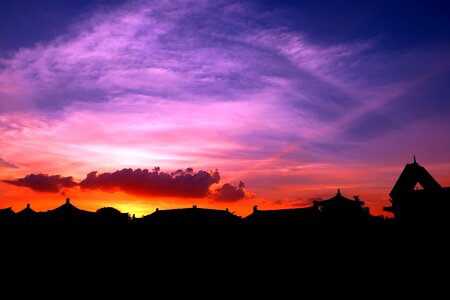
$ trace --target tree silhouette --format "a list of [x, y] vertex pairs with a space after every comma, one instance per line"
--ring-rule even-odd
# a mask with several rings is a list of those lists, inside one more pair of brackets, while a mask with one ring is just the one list
[[123, 213], [119, 210], [113, 207], [104, 207], [99, 209], [95, 212], [100, 215], [98, 216], [105, 217], [112, 217], [117, 216], [122, 214]]

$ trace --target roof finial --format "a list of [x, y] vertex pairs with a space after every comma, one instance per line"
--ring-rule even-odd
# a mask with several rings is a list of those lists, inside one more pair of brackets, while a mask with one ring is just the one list
[[415, 165], [416, 163], [416, 158], [414, 154], [413, 159]]
[[70, 203], [70, 199], [68, 198], [66, 198], [66, 203]]
[[338, 195], [342, 194], [340, 192], [340, 188], [338, 188], [337, 192], [337, 196]]

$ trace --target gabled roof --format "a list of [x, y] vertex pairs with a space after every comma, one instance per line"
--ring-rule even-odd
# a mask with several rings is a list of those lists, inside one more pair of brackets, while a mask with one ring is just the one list
[[88, 215], [93, 215], [96, 213], [80, 209], [71, 204], [69, 198], [67, 198], [65, 203], [62, 205], [52, 210], [49, 210], [48, 213], [54, 215]]
[[272, 218], [297, 217], [302, 217], [308, 215], [313, 214], [317, 212], [317, 210], [315, 207], [291, 208], [286, 209], [264, 210], [259, 210], [256, 205], [255, 205], [252, 213], [248, 216], [245, 218], [254, 217], [261, 217], [266, 218], [264, 217]]
[[255, 204], [252, 213], [244, 218], [243, 221], [250, 224], [271, 225], [312, 225], [318, 222], [320, 217], [320, 213], [317, 207], [310, 206], [310, 207], [297, 208], [293, 208], [270, 210], [259, 210]]
[[31, 216], [36, 215], [39, 213], [35, 211], [30, 207], [30, 204], [27, 204], [26, 208], [25, 208], [22, 210], [18, 212], [17, 211], [17, 215], [18, 217], [27, 216]]
[[419, 183], [423, 188], [425, 190], [433, 190], [440, 189], [441, 185], [435, 180], [425, 168], [419, 165], [414, 156], [414, 162], [406, 165], [405, 167], [390, 193], [391, 198], [394, 198], [398, 195], [414, 191], [415, 186]]
[[219, 220], [228, 220], [241, 219], [233, 213], [229, 212], [228, 209], [224, 210], [213, 209], [203, 208], [199, 208], [195, 205], [190, 208], [182, 208], [162, 210], [156, 209], [156, 211], [148, 215], [144, 216], [144, 219], [151, 220], [179, 221], [196, 220], [212, 220], [210, 221]]
[[347, 198], [343, 196], [342, 197], [339, 187], [335, 196], [329, 199], [318, 201], [314, 201], [314, 205], [321, 207], [331, 206], [340, 205], [356, 205], [360, 206], [364, 205], [364, 202], [360, 200], [358, 196], [354, 196], [354, 200]]
[[0, 209], [0, 216], [10, 216], [15, 214], [15, 212], [11, 209], [13, 208], [10, 207], [6, 208]]

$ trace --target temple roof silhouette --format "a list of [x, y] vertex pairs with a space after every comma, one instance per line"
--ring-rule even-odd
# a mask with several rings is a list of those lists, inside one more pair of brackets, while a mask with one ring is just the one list
[[312, 224], [317, 222], [319, 217], [319, 210], [315, 207], [289, 208], [285, 209], [265, 210], [261, 210], [255, 205], [252, 213], [244, 218], [243, 220], [245, 223], [254, 224], [278, 225], [285, 224]]
[[89, 213], [93, 213], [93, 212], [81, 209], [75, 206], [71, 203], [69, 198], [67, 198], [65, 203], [62, 205], [48, 211], [48, 212], [57, 213], [69, 213], [74, 212]]
[[425, 168], [417, 163], [414, 155], [414, 159], [413, 163], [407, 164], [403, 170], [394, 186], [389, 195], [393, 198], [406, 192], [414, 191], [415, 186], [419, 183], [425, 190], [433, 190], [440, 189], [441, 185], [437, 182]]
[[12, 209], [12, 207], [10, 207], [6, 208], [0, 209], [0, 217], [6, 217], [15, 215], [15, 213]]
[[[391, 206], [382, 207], [384, 211], [393, 213], [396, 220], [401, 221], [421, 223], [425, 222], [430, 223], [434, 223], [447, 220], [450, 207], [450, 187], [442, 187], [430, 174], [424, 167], [418, 164], [414, 155], [413, 162], [406, 165], [400, 175], [389, 195], [390, 197]], [[423, 189], [415, 189], [417, 183], [421, 185]]]
[[264, 210], [260, 210], [256, 204], [253, 208], [253, 212], [245, 218], [256, 217], [254, 216], [261, 217], [267, 217], [300, 217], [311, 214], [315, 214], [317, 211], [317, 209], [311, 206], [312, 207], [292, 208], [282, 209]]
[[368, 207], [364, 207], [364, 202], [359, 199], [359, 196], [354, 196], [354, 200], [344, 197], [341, 193], [339, 187], [336, 194], [336, 195], [328, 199], [320, 201], [313, 201], [313, 206], [317, 208], [320, 211], [323, 222], [330, 222], [336, 225], [340, 224], [344, 225], [365, 222], [369, 221], [372, 217]]
[[348, 219], [358, 218], [362, 216], [366, 217], [370, 217], [369, 208], [363, 207], [364, 203], [356, 195], [354, 200], [342, 196], [340, 189], [338, 189], [336, 195], [328, 199], [319, 201], [317, 200], [313, 201], [313, 205], [309, 207], [271, 210], [259, 210], [255, 204], [252, 214], [244, 218], [247, 222], [254, 223], [291, 223], [314, 224], [320, 221], [329, 221], [329, 217], [340, 217]]
[[34, 210], [30, 207], [30, 204], [27, 204], [26, 208], [25, 208], [15, 214], [19, 217], [26, 217], [35, 216], [39, 213]]
[[354, 200], [347, 198], [343, 196], [342, 195], [339, 188], [338, 189], [336, 195], [331, 198], [324, 200], [317, 200], [313, 201], [314, 205], [321, 207], [340, 206], [349, 206], [347, 205], [354, 206], [363, 206], [365, 203], [359, 199], [358, 195], [354, 197]]
[[165, 223], [169, 224], [174, 224], [179, 222], [184, 223], [211, 222], [212, 223], [231, 222], [236, 221], [240, 219], [240, 217], [231, 212], [227, 209], [223, 210], [215, 209], [203, 208], [199, 208], [194, 204], [191, 208], [181, 208], [173, 209], [161, 210], [157, 208], [155, 212], [144, 216], [144, 220], [151, 222]]
[[71, 216], [76, 217], [90, 216], [94, 216], [96, 213], [94, 212], [83, 210], [76, 207], [70, 203], [70, 199], [68, 198], [67, 198], [65, 203], [62, 205], [52, 210], [47, 211], [47, 214], [58, 217], [58, 216], [65, 217]]

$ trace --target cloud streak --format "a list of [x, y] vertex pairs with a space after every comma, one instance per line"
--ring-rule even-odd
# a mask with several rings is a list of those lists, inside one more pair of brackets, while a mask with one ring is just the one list
[[[372, 50], [377, 48], [377, 40], [349, 42], [327, 45], [313, 44], [305, 32], [275, 26], [269, 27], [260, 24], [262, 17], [275, 21], [283, 17], [281, 13], [259, 14], [256, 6], [233, 3], [203, 1], [198, 3], [181, 1], [167, 2], [137, 1], [131, 2], [112, 10], [94, 12], [71, 26], [68, 32], [47, 43], [19, 50], [12, 58], [1, 60], [0, 77], [0, 112], [21, 111], [38, 111], [49, 114], [56, 111], [72, 113], [73, 107], [106, 111], [113, 114], [121, 110], [123, 105], [138, 106], [142, 111], [157, 110], [159, 105], [170, 106], [172, 118], [186, 112], [178, 108], [180, 103], [190, 103], [196, 110], [207, 103], [240, 102], [255, 106], [266, 105], [274, 116], [287, 115], [286, 121], [281, 121], [280, 127], [286, 128], [292, 126], [303, 129], [295, 134], [298, 139], [313, 144], [322, 139], [332, 139], [336, 135], [354, 140], [354, 120], [358, 122], [367, 114], [371, 117], [388, 102], [409, 91], [410, 87], [417, 85], [417, 79], [402, 69], [422, 69], [420, 53], [401, 54], [395, 58]], [[247, 129], [240, 134], [233, 134], [239, 142], [259, 134]], [[271, 129], [265, 135], [278, 137], [281, 132]], [[326, 129], [331, 122], [337, 124], [338, 131]], [[378, 124], [367, 123], [368, 130], [376, 131]], [[397, 130], [394, 124], [378, 132]], [[281, 120], [270, 117], [273, 122]]]
[[9, 168], [17, 168], [17, 166], [12, 163], [9, 162], [0, 157], [0, 167]]
[[71, 188], [77, 186], [77, 183], [75, 182], [73, 177], [63, 177], [60, 175], [51, 175], [45, 174], [39, 173], [41, 174], [30, 174], [22, 178], [17, 179], [13, 180], [3, 180], [3, 182], [14, 185], [23, 187], [27, 187], [35, 191], [42, 192], [59, 193], [64, 188]]

